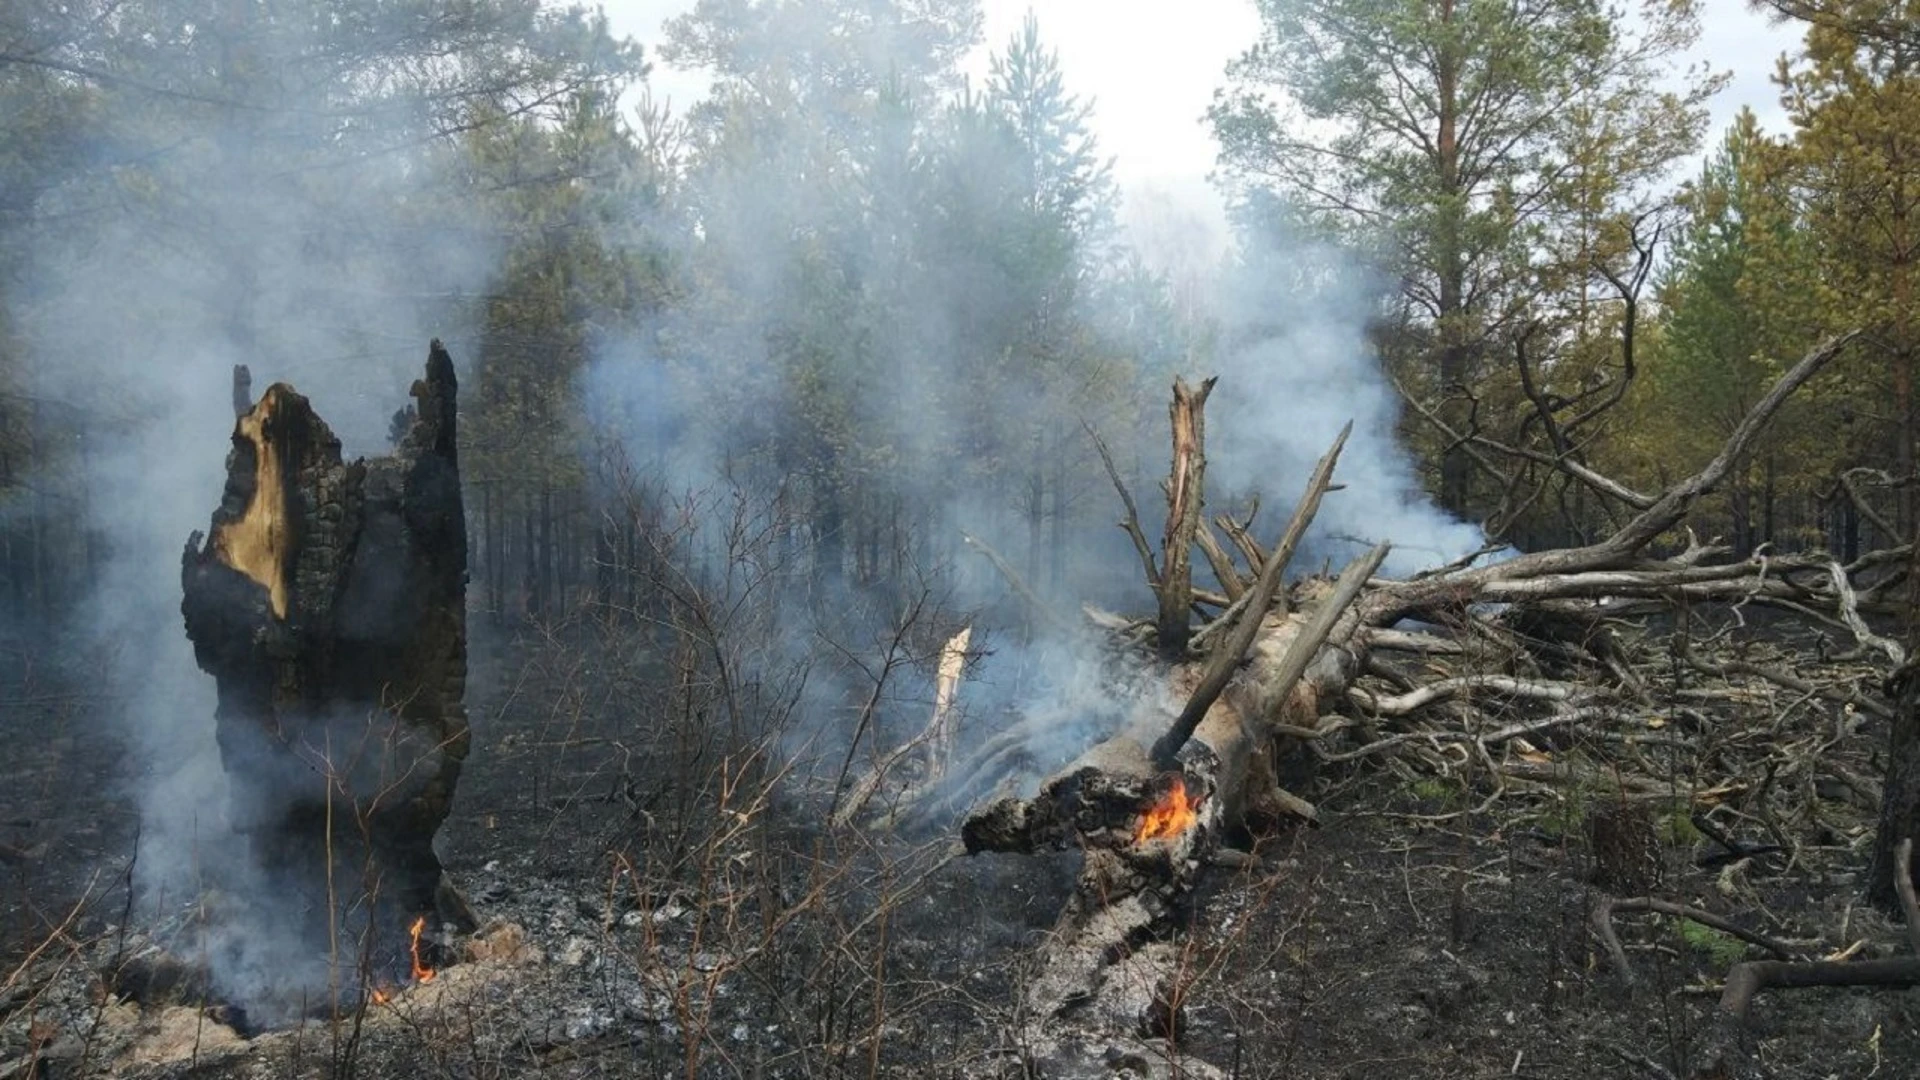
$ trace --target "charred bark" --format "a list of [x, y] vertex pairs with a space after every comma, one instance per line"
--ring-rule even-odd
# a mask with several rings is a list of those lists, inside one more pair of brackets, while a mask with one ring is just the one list
[[1879, 823], [1867, 878], [1867, 898], [1874, 906], [1889, 913], [1901, 912], [1897, 887], [1896, 851], [1902, 841], [1920, 838], [1920, 678], [1916, 678], [1915, 666], [1909, 661], [1890, 681], [1889, 691], [1893, 700], [1887, 773], [1882, 792]]
[[325, 956], [331, 920], [344, 911], [371, 912], [375, 936], [400, 937], [409, 917], [430, 912], [460, 924], [472, 919], [445, 882], [432, 840], [447, 815], [470, 739], [463, 699], [466, 674], [465, 597], [467, 546], [456, 446], [456, 379], [451, 357], [435, 340], [399, 445], [391, 456], [343, 463], [340, 442], [300, 394], [275, 383], [236, 422], [225, 493], [205, 540], [196, 532], [184, 552], [182, 611], [198, 664], [217, 681], [217, 737], [230, 786], [232, 822], [246, 838], [266, 882], [255, 898], [284, 907], [282, 917], [314, 913], [300, 928]]

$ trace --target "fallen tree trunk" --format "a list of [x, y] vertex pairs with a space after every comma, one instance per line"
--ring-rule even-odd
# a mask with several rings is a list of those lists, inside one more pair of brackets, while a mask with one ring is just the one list
[[[1084, 1052], [1106, 1031], [1162, 1040], [1177, 1032], [1182, 995], [1176, 923], [1198, 878], [1228, 833], [1244, 829], [1248, 817], [1311, 816], [1312, 807], [1278, 789], [1272, 769], [1268, 717], [1312, 721], [1312, 704], [1283, 705], [1388, 552], [1382, 544], [1350, 566], [1318, 605], [1267, 619], [1287, 562], [1313, 519], [1349, 432], [1345, 430], [1316, 468], [1287, 530], [1244, 595], [1219, 618], [1231, 624], [1210, 663], [1175, 665], [1167, 678], [1186, 705], [1171, 724], [1157, 700], [1140, 702], [1131, 723], [1043, 781], [1034, 797], [998, 799], [968, 815], [961, 832], [968, 852], [1019, 852], [1076, 847], [1086, 853], [1072, 899], [1042, 951], [1040, 971], [1026, 992], [1027, 1013], [1040, 1022], [1029, 1041]], [[1275, 671], [1247, 680], [1252, 696], [1222, 694], [1257, 638]], [[1176, 447], [1198, 456], [1203, 450], [1189, 441], [1196, 423], [1175, 429]], [[1193, 506], [1173, 501], [1169, 516], [1197, 514]]]

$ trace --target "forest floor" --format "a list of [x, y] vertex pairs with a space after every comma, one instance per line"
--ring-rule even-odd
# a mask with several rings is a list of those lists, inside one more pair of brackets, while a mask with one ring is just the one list
[[[829, 834], [816, 779], [770, 769], [712, 734], [711, 717], [672, 724], [664, 675], [554, 641], [477, 643], [472, 697], [476, 744], [442, 843], [449, 869], [490, 929], [443, 977], [336, 1020], [239, 1039], [199, 1008], [135, 1008], [98, 991], [96, 972], [151, 940], [122, 886], [138, 845], [138, 763], [100, 722], [83, 673], [28, 667], [16, 649], [0, 689], [0, 841], [25, 856], [0, 866], [0, 1080], [42, 1076], [733, 1077], [1064, 1075], [1022, 1054], [1018, 1002], [1029, 959], [1072, 887], [1075, 857], [957, 856], [950, 838]], [[1198, 1058], [1235, 1077], [1686, 1077], [1695, 1075], [1729, 964], [1762, 954], [1726, 934], [1664, 915], [1618, 915], [1616, 924], [1639, 980], [1626, 990], [1589, 925], [1596, 902], [1581, 797], [1512, 797], [1484, 809], [1461, 787], [1373, 767], [1321, 780], [1322, 825], [1260, 840], [1258, 867], [1213, 871], [1192, 909], [1191, 971], [1181, 1038], [1116, 1044], [1092, 1075], [1132, 1076], [1147, 1062]], [[1715, 849], [1674, 812], [1660, 817], [1662, 877], [1649, 894], [1713, 911], [1812, 955], [1897, 951], [1901, 933], [1858, 901], [1870, 812], [1843, 800], [1822, 799], [1805, 820], [1751, 819], [1743, 841], [1787, 833], [1793, 850], [1708, 866]], [[1794, 990], [1762, 993], [1749, 1020], [1743, 1076], [1910, 1077], [1920, 1056], [1920, 991]], [[1867, 722], [1826, 751], [1871, 776], [1885, 728]]]

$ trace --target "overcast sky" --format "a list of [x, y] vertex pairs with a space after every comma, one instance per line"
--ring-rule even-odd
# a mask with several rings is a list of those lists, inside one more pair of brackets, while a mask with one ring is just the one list
[[[1252, 0], [984, 0], [985, 41], [968, 67], [979, 79], [986, 75], [988, 50], [1001, 51], [1029, 9], [1037, 14], [1043, 39], [1058, 51], [1069, 89], [1095, 102], [1094, 127], [1103, 150], [1114, 158], [1115, 173], [1129, 201], [1126, 219], [1164, 243], [1196, 226], [1219, 221], [1219, 203], [1205, 179], [1214, 162], [1214, 146], [1202, 118], [1229, 60], [1256, 40], [1259, 24]], [[1740, 0], [1704, 0], [1703, 33], [1694, 58], [1734, 77], [1714, 106], [1715, 131], [1721, 130], [1743, 104], [1753, 108], [1766, 128], [1778, 132], [1785, 127], [1770, 78], [1778, 56], [1795, 48], [1799, 36], [1789, 27], [1772, 26]], [[692, 7], [693, 0], [606, 0], [606, 11], [616, 31], [630, 35], [647, 47], [654, 64], [653, 90], [681, 107], [700, 96], [704, 82], [697, 76], [667, 68], [654, 52], [665, 20]]]

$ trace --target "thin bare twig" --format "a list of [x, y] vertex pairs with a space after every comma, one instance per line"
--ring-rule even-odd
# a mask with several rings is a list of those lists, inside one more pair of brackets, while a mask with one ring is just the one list
[[1126, 518], [1118, 524], [1128, 534], [1141, 560], [1145, 576], [1150, 588], [1157, 592], [1160, 586], [1160, 577], [1150, 546], [1143, 532], [1135, 502], [1119, 474], [1109, 450], [1104, 441], [1090, 423], [1083, 421], [1083, 426], [1094, 444], [1105, 469], [1122, 501], [1126, 512]]

